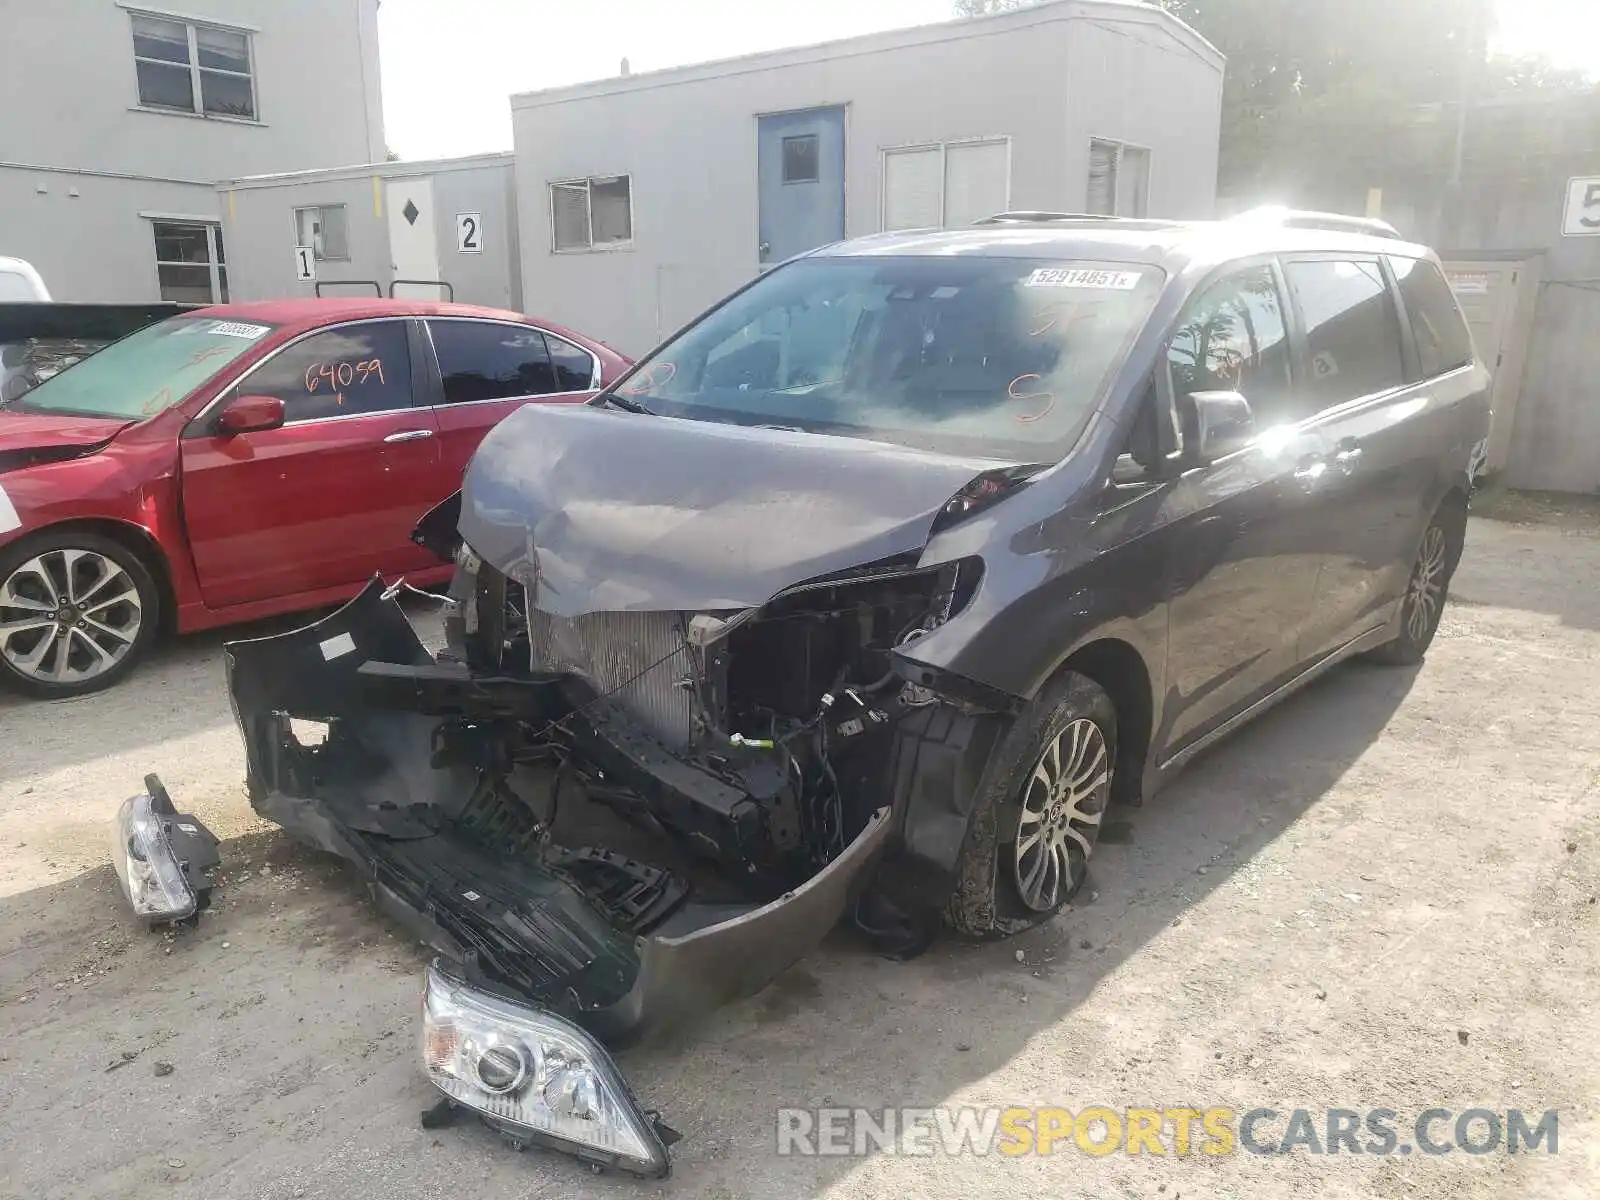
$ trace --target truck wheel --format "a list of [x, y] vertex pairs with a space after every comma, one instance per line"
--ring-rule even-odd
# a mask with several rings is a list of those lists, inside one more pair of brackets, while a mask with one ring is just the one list
[[957, 933], [982, 939], [1006, 936], [1046, 920], [1071, 899], [1083, 885], [1110, 795], [1117, 756], [1117, 712], [1107, 693], [1091, 679], [1069, 671], [1049, 684], [1017, 721], [995, 754], [983, 796], [978, 799], [959, 864], [957, 886], [947, 908], [947, 921]]
[[67, 698], [110, 687], [132, 669], [156, 635], [160, 621], [160, 592], [150, 571], [137, 554], [119, 542], [94, 532], [67, 530], [25, 538], [0, 552], [0, 683], [37, 698]]

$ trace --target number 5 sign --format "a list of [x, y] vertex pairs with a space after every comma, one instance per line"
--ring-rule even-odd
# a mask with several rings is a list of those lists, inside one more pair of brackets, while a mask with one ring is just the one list
[[468, 254], [482, 253], [482, 219], [480, 213], [457, 213], [456, 217], [457, 233], [457, 253]]
[[1564, 236], [1600, 236], [1600, 177], [1573, 178], [1569, 181], [1562, 230]]

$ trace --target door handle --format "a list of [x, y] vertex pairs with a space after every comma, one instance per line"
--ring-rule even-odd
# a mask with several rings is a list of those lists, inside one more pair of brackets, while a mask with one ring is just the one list
[[434, 435], [433, 430], [429, 429], [417, 429], [397, 431], [384, 437], [383, 441], [390, 444], [406, 442], [430, 438]]
[[1294, 479], [1308, 489], [1315, 485], [1318, 480], [1326, 473], [1328, 465], [1326, 459], [1319, 455], [1307, 455], [1299, 461], [1292, 473]]
[[1340, 442], [1338, 448], [1333, 457], [1334, 464], [1346, 475], [1353, 473], [1358, 464], [1363, 452], [1359, 444], [1352, 439], [1348, 439]]

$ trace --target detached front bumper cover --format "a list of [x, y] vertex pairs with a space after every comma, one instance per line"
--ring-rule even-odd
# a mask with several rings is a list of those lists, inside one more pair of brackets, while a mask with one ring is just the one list
[[617, 1067], [600, 1044], [577, 1026], [553, 1014], [471, 986], [436, 961], [428, 970], [423, 1006], [423, 1061], [430, 1080], [452, 1103], [474, 1110], [518, 1147], [533, 1144], [569, 1153], [597, 1169], [614, 1168], [649, 1178], [664, 1178], [671, 1169], [666, 1147], [678, 1136], [641, 1110]]
[[145, 791], [122, 802], [112, 829], [112, 861], [121, 887], [136, 916], [152, 924], [173, 923], [191, 919], [208, 905], [212, 886], [211, 872], [218, 864], [217, 838], [192, 815], [178, 813], [160, 779], [152, 773], [144, 778]]

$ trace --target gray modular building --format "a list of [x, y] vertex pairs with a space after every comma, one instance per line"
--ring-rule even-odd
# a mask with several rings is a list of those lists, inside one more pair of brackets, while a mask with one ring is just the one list
[[377, 0], [183, 0], [176, 8], [117, 0], [6, 0], [3, 9], [6, 62], [0, 84], [0, 253], [33, 262], [57, 299], [104, 301], [174, 300], [205, 303], [229, 294], [229, 249], [221, 232], [216, 180], [255, 173], [383, 159], [385, 150], [378, 71]]
[[963, 224], [1005, 209], [1045, 209], [1142, 216], [1211, 216], [1216, 180], [1223, 56], [1188, 27], [1154, 6], [1094, 0], [1063, 0], [1007, 13], [524, 94], [512, 97], [521, 276], [526, 305], [637, 355], [766, 266], [836, 239], [890, 229]]
[[[330, 170], [297, 172], [232, 180], [219, 185], [236, 293], [242, 296], [353, 295], [380, 293], [427, 299], [444, 298], [517, 310], [524, 308], [518, 257], [517, 209], [512, 156], [508, 153], [435, 161], [387, 162]], [[559, 316], [532, 304], [531, 310], [559, 321]]]

